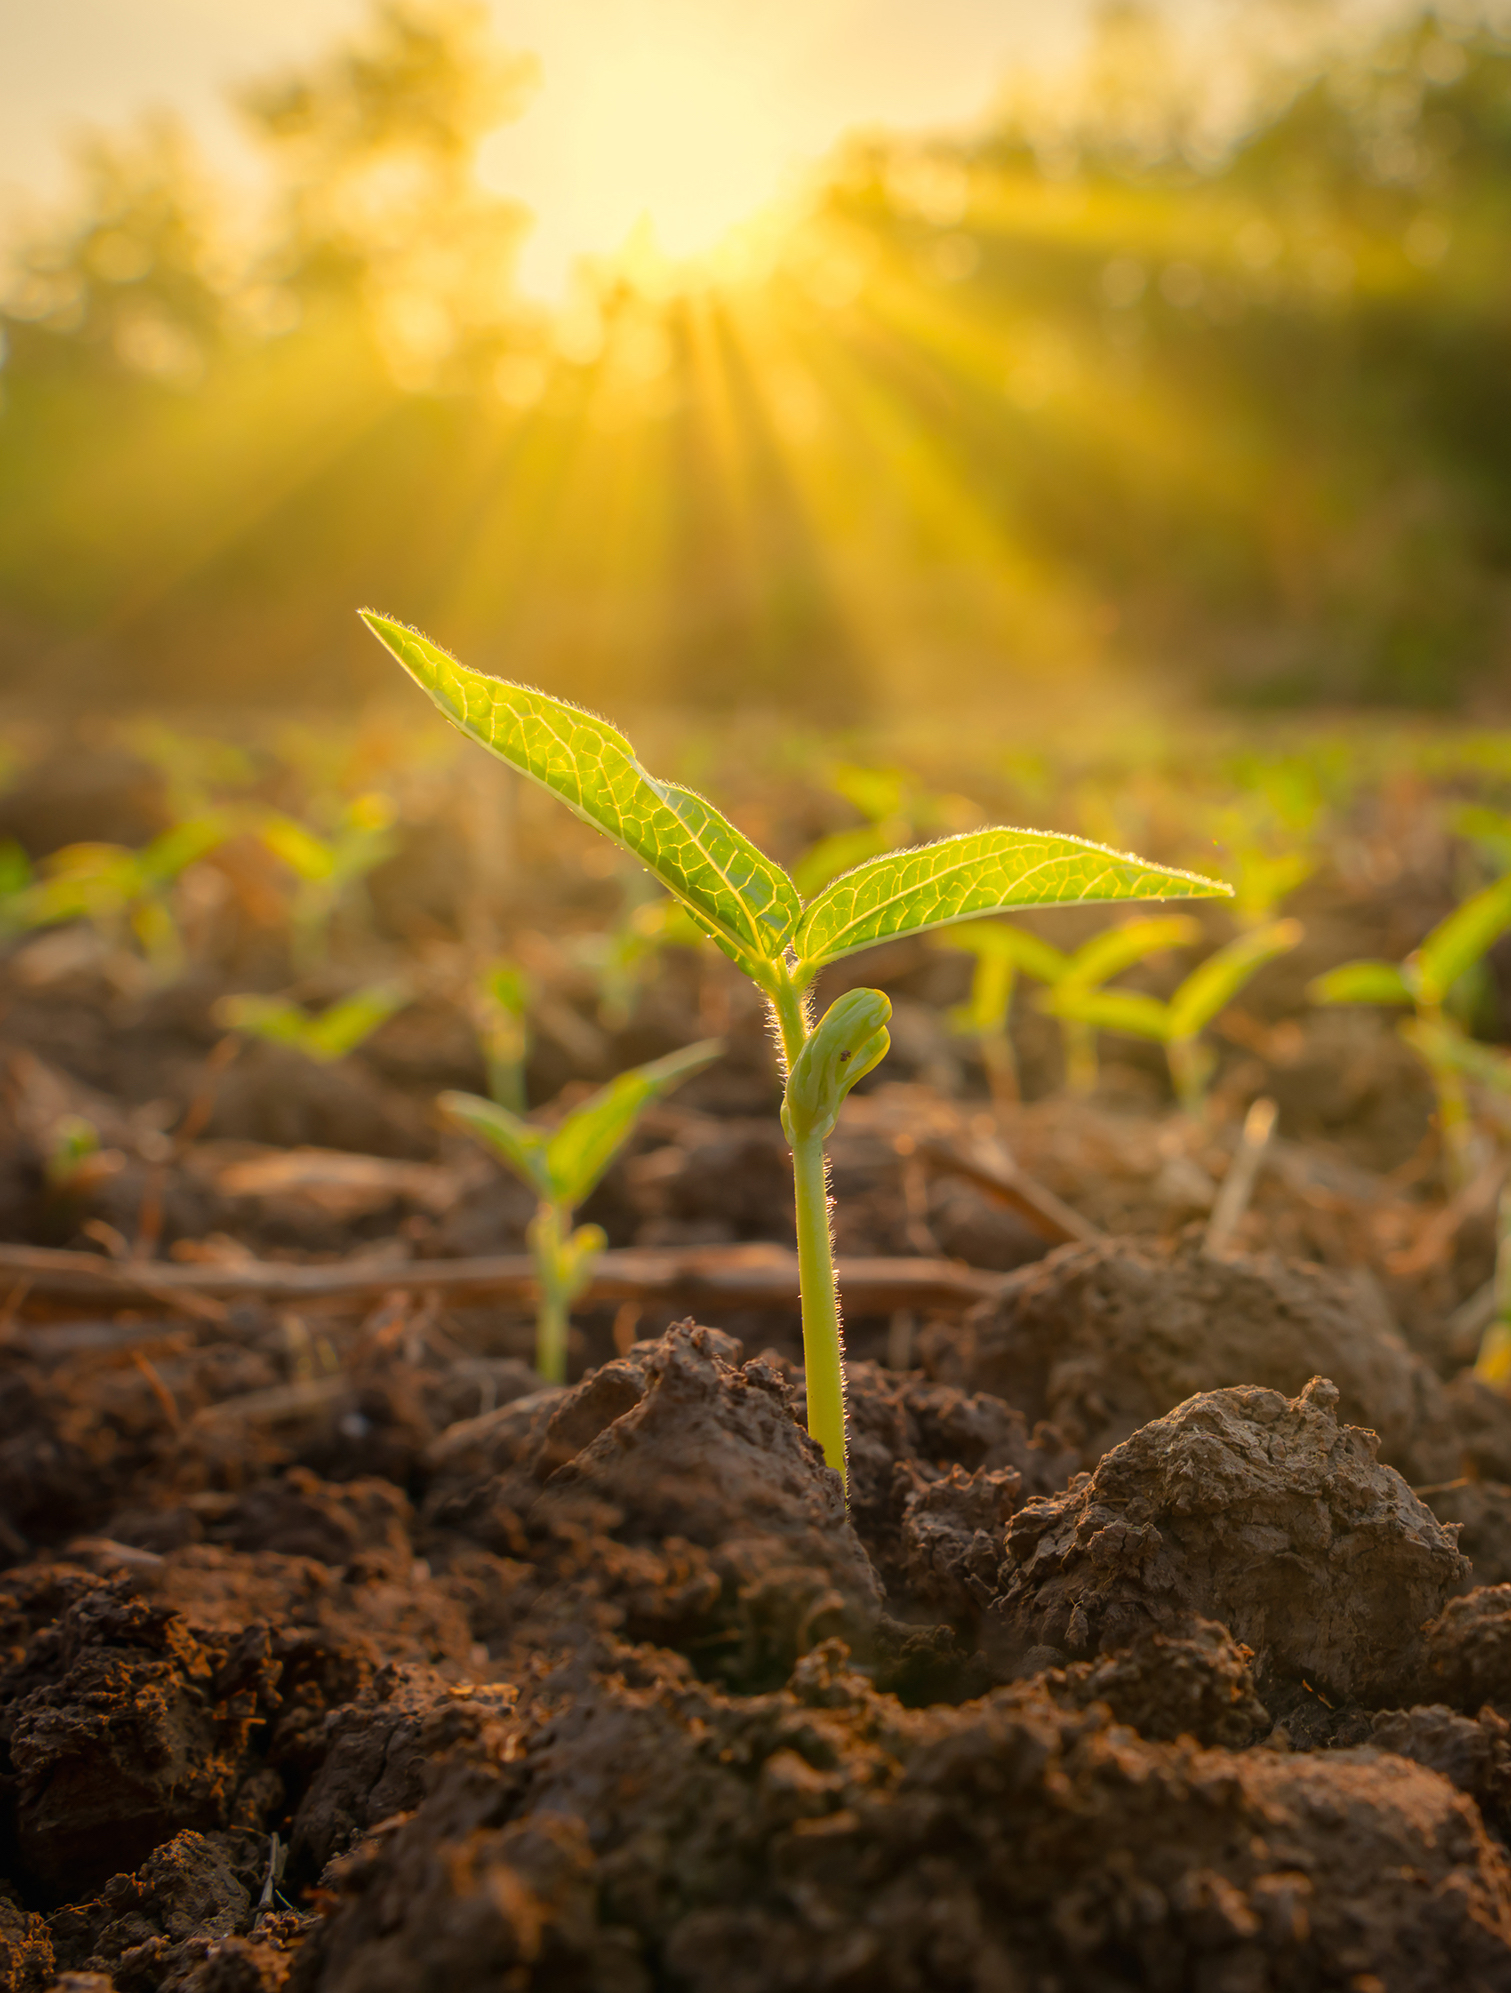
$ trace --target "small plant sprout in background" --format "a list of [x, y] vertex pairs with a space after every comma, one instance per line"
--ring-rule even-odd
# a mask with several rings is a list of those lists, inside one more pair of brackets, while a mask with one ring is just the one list
[[575, 1211], [591, 1193], [632, 1132], [645, 1107], [722, 1055], [722, 1042], [709, 1040], [622, 1074], [572, 1110], [553, 1129], [536, 1126], [496, 1102], [463, 1092], [442, 1093], [437, 1103], [450, 1120], [483, 1143], [536, 1193], [539, 1203], [528, 1236], [540, 1286], [535, 1367], [550, 1384], [566, 1381], [570, 1309], [591, 1282], [594, 1264], [608, 1242], [599, 1226], [574, 1227]]
[[846, 1093], [885, 1053], [890, 1002], [880, 991], [850, 991], [814, 1024], [808, 991], [822, 970], [878, 943], [1014, 907], [1228, 896], [1230, 889], [1216, 881], [1146, 863], [1075, 838], [1004, 828], [977, 830], [860, 863], [805, 903], [792, 879], [696, 792], [649, 775], [623, 737], [602, 720], [546, 694], [468, 670], [412, 629], [370, 612], [362, 612], [369, 627], [456, 726], [559, 797], [574, 813], [638, 857], [769, 1002], [785, 1068], [784, 1124], [793, 1156], [809, 1428], [830, 1466], [844, 1478], [846, 1439], [842, 1342], [829, 1219], [825, 1144]]
[[[1136, 919], [1112, 926], [1068, 954], [1006, 921], [962, 922], [937, 935], [936, 946], [963, 949], [977, 957], [968, 1001], [951, 1013], [951, 1025], [958, 1033], [976, 1038], [996, 1098], [1016, 1097], [1016, 1063], [1007, 1026], [1017, 974], [1028, 975], [1071, 1003], [1156, 953], [1200, 941], [1201, 925], [1189, 914]], [[1095, 1028], [1080, 1017], [1058, 1008], [1067, 1088], [1075, 1094], [1090, 1094], [1098, 1082], [1098, 1062]]]
[[411, 1001], [409, 990], [398, 983], [371, 985], [335, 1002], [315, 1016], [290, 999], [250, 993], [223, 997], [214, 1008], [215, 1020], [228, 1030], [289, 1047], [318, 1064], [332, 1064], [354, 1052], [380, 1025]]
[[1244, 933], [1211, 955], [1181, 983], [1168, 1002], [1134, 991], [1059, 986], [1044, 993], [1040, 1003], [1053, 1014], [1078, 1020], [1094, 1030], [1118, 1032], [1156, 1042], [1164, 1046], [1177, 1098], [1183, 1110], [1194, 1119], [1202, 1115], [1215, 1058], [1200, 1035], [1265, 964], [1295, 947], [1303, 936], [1302, 924], [1289, 918]]
[[642, 992], [658, 972], [665, 949], [675, 947], [699, 949], [708, 938], [696, 927], [679, 903], [662, 895], [646, 896], [644, 873], [630, 873], [624, 879], [625, 903], [618, 922], [604, 933], [575, 936], [567, 952], [591, 974], [596, 988], [596, 1011], [600, 1025], [609, 1032], [622, 1030], [633, 1020]]
[[1403, 962], [1361, 960], [1345, 964], [1315, 979], [1307, 992], [1317, 1004], [1364, 1004], [1411, 1009], [1415, 1015], [1400, 1026], [1401, 1034], [1423, 1060], [1431, 1074], [1437, 1098], [1439, 1129], [1449, 1176], [1456, 1185], [1466, 1181], [1474, 1166], [1473, 1128], [1463, 1081], [1469, 1038], [1453, 1011], [1491, 946], [1511, 928], [1511, 878], [1511, 873], [1473, 895], [1437, 925]]
[[173, 905], [173, 890], [184, 873], [227, 840], [236, 827], [224, 814], [213, 810], [176, 825], [137, 851], [109, 843], [79, 843], [65, 847], [42, 862], [38, 876], [26, 882], [14, 850], [6, 866], [17, 887], [3, 901], [3, 923], [13, 930], [49, 927], [75, 921], [88, 922], [114, 950], [134, 944], [155, 982], [166, 985], [182, 974], [185, 963], [184, 944]]
[[838, 763], [827, 770], [827, 786], [842, 798], [865, 820], [859, 825], [837, 831], [818, 840], [795, 863], [791, 877], [800, 894], [809, 898], [845, 870], [904, 844], [942, 832], [960, 831], [980, 822], [981, 812], [968, 798], [953, 794], [933, 794], [916, 783], [904, 770]]
[[1020, 1091], [1016, 1058], [1010, 1031], [1010, 1013], [1019, 964], [1019, 942], [1027, 937], [1004, 921], [967, 921], [945, 930], [934, 938], [934, 946], [970, 954], [975, 960], [967, 999], [949, 1010], [945, 1020], [953, 1033], [974, 1043], [985, 1071], [991, 1096], [1000, 1104], [1018, 1100]]
[[526, 971], [510, 959], [501, 958], [485, 966], [475, 980], [471, 993], [471, 1008], [485, 1064], [489, 1099], [512, 1113], [523, 1114], [526, 1108], [525, 1068], [529, 1049], [529, 1009], [533, 996], [533, 984]]
[[265, 848], [293, 874], [295, 882], [290, 905], [290, 954], [297, 973], [304, 974], [323, 966], [329, 955], [331, 924], [344, 898], [397, 849], [394, 805], [381, 793], [362, 794], [341, 809], [331, 834], [325, 837], [283, 812], [266, 811], [257, 822], [257, 833]]
[[96, 1124], [83, 1115], [71, 1114], [61, 1116], [48, 1131], [47, 1146], [42, 1160], [44, 1184], [51, 1198], [74, 1200], [85, 1198], [123, 1167], [125, 1159], [119, 1150], [102, 1148]]
[[1511, 1184], [1502, 1189], [1497, 1208], [1497, 1247], [1493, 1283], [1493, 1315], [1482, 1336], [1474, 1370], [1482, 1381], [1504, 1394], [1511, 1395]]
[[1214, 811], [1207, 820], [1207, 830], [1234, 890], [1233, 918], [1243, 927], [1255, 928], [1273, 921], [1284, 901], [1319, 869], [1331, 799], [1343, 782], [1343, 767], [1327, 765], [1326, 757], [1293, 755], [1272, 759], [1240, 754], [1231, 758], [1226, 771], [1240, 795], [1237, 801]]

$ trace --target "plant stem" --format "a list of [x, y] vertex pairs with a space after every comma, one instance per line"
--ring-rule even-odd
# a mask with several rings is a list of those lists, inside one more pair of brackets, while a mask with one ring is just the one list
[[1080, 1019], [1061, 1019], [1061, 1031], [1067, 1091], [1077, 1095], [1088, 1095], [1094, 1092], [1098, 1084], [1099, 1070], [1096, 1033], [1092, 1027]]
[[[809, 1433], [818, 1441], [827, 1462], [847, 1485], [843, 1342], [830, 1226], [826, 1160], [822, 1136], [812, 1136], [793, 1143], [797, 1239]], [[782, 968], [768, 989], [789, 1073], [808, 1038], [810, 1028], [805, 1000]]]
[[830, 1226], [826, 1160], [822, 1139], [816, 1136], [800, 1140], [793, 1149], [798, 1254], [809, 1430], [823, 1450], [825, 1461], [846, 1481], [846, 1431], [842, 1333]]
[[536, 1370], [549, 1385], [566, 1383], [568, 1343], [568, 1311], [559, 1295], [543, 1290], [537, 1314]]
[[566, 1382], [570, 1299], [568, 1271], [564, 1263], [570, 1214], [550, 1202], [542, 1202], [530, 1227], [529, 1241], [535, 1261], [540, 1291], [536, 1330], [536, 1371], [549, 1384], [561, 1384]]

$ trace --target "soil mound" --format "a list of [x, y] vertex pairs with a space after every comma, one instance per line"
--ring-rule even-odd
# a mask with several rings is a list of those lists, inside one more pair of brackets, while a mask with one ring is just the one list
[[1379, 1303], [1357, 1284], [1329, 1270], [1268, 1257], [1210, 1258], [1189, 1241], [1174, 1251], [1121, 1238], [1101, 1245], [1063, 1247], [1011, 1277], [1002, 1300], [978, 1311], [961, 1333], [934, 1333], [925, 1345], [929, 1368], [940, 1379], [1005, 1399], [1031, 1420], [1049, 1420], [1079, 1449], [1081, 1466], [1090, 1469], [1113, 1447], [1198, 1392], [1258, 1384], [1292, 1397], [1317, 1373], [1337, 1384], [1342, 1417], [1379, 1433], [1382, 1459], [1423, 1485], [1450, 1480], [1460, 1472], [1462, 1445], [1442, 1382], [1396, 1333]]

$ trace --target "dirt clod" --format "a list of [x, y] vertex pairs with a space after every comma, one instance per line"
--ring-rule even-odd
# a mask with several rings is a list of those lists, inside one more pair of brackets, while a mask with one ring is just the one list
[[1376, 1299], [1339, 1273], [1267, 1257], [1207, 1258], [1194, 1243], [1175, 1250], [1121, 1238], [1096, 1246], [1066, 1246], [1012, 1277], [1002, 1301], [978, 1312], [959, 1336], [935, 1333], [926, 1348], [935, 1375], [1009, 1401], [1029, 1418], [1049, 1420], [1077, 1446], [1086, 1469], [1134, 1432], [1199, 1392], [1244, 1384], [1263, 1385], [1291, 1397], [1318, 1372], [1335, 1380], [1343, 1418], [1379, 1433], [1381, 1458], [1419, 1484], [1446, 1481], [1460, 1472], [1461, 1442], [1438, 1376], [1397, 1335]]
[[1005, 1582], [993, 1616], [1003, 1666], [1045, 1647], [1073, 1659], [1125, 1646], [1145, 1628], [1182, 1629], [1194, 1615], [1217, 1621], [1256, 1652], [1260, 1677], [1304, 1678], [1332, 1697], [1380, 1703], [1412, 1682], [1423, 1660], [1422, 1628], [1445, 1604], [1468, 1570], [1448, 1534], [1394, 1471], [1376, 1461], [1374, 1435], [1338, 1423], [1336, 1387], [1317, 1378], [1295, 1400], [1252, 1386], [1202, 1393], [1134, 1434], [1064, 1493], [1025, 1504], [1008, 1524]]

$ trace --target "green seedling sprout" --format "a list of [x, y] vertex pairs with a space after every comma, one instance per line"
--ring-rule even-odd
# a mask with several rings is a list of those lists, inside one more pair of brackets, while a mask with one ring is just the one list
[[605, 933], [577, 937], [569, 952], [591, 972], [597, 987], [598, 1022], [608, 1031], [622, 1030], [634, 1017], [641, 991], [658, 968], [664, 951], [669, 947], [700, 948], [707, 937], [695, 927], [679, 903], [663, 896], [643, 897], [640, 878], [626, 879], [626, 904], [618, 923]]
[[1449, 815], [1450, 828], [1458, 835], [1474, 845], [1498, 876], [1511, 871], [1511, 815], [1482, 804], [1461, 804]]
[[478, 977], [472, 990], [472, 1009], [485, 1064], [489, 1097], [500, 1107], [521, 1115], [526, 1109], [525, 1070], [529, 1047], [529, 1007], [534, 993], [531, 979], [519, 965], [505, 958], [487, 965]]
[[65, 1114], [55, 1121], [48, 1132], [47, 1147], [43, 1162], [43, 1177], [48, 1193], [57, 1199], [78, 1199], [86, 1196], [122, 1168], [124, 1159], [119, 1151], [102, 1149], [98, 1130], [94, 1122], [81, 1115]]
[[[1026, 931], [1002, 921], [964, 922], [947, 929], [935, 939], [939, 947], [961, 947], [976, 955], [977, 964], [968, 1001], [950, 1015], [955, 1029], [977, 1039], [995, 1091], [1008, 1098], [1008, 1084], [1016, 1091], [1016, 1069], [1007, 1026], [1016, 975], [1027, 974], [1070, 1001], [1094, 990], [1142, 960], [1165, 949], [1190, 945], [1201, 939], [1201, 925], [1189, 914], [1139, 918], [1108, 928], [1068, 954]], [[1067, 1088], [1075, 1094], [1090, 1094], [1098, 1082], [1096, 1029], [1078, 1016], [1057, 1010], [1062, 1039]]]
[[979, 821], [980, 813], [966, 797], [925, 791], [903, 770], [839, 762], [828, 770], [828, 785], [866, 821], [822, 837], [795, 862], [791, 877], [801, 896], [811, 897], [841, 873], [914, 838], [945, 830], [959, 830]]
[[1503, 1394], [1511, 1393], [1511, 1184], [1501, 1191], [1497, 1211], [1497, 1247], [1493, 1283], [1494, 1314], [1483, 1333], [1474, 1368], [1475, 1376]]
[[253, 757], [243, 749], [225, 741], [188, 736], [154, 720], [127, 727], [123, 737], [134, 754], [157, 770], [162, 778], [170, 808], [181, 818], [204, 814], [212, 808], [215, 795], [245, 790], [257, 779], [257, 767]]
[[328, 958], [331, 922], [343, 897], [395, 851], [394, 807], [385, 796], [368, 792], [346, 805], [330, 837], [323, 837], [303, 823], [276, 810], [263, 813], [256, 830], [266, 849], [292, 872], [296, 881], [290, 910], [291, 956], [296, 970], [306, 974]]
[[819, 972], [872, 945], [1017, 906], [1228, 896], [1230, 889], [1216, 881], [1154, 865], [1075, 838], [1007, 828], [976, 830], [860, 863], [805, 903], [792, 879], [700, 795], [647, 773], [622, 735], [593, 715], [543, 693], [471, 671], [405, 625], [364, 610], [368, 627], [458, 728], [562, 799], [573, 812], [641, 859], [709, 937], [764, 994], [770, 1006], [786, 1075], [783, 1122], [793, 1157], [809, 1426], [830, 1467], [846, 1473], [842, 1341], [829, 1218], [825, 1145], [848, 1091], [885, 1055], [890, 1002], [879, 990], [851, 990], [814, 1023], [809, 992]]
[[334, 1003], [316, 1017], [288, 999], [251, 993], [225, 997], [215, 1005], [215, 1020], [230, 1030], [290, 1047], [318, 1064], [333, 1064], [357, 1050], [376, 1029], [410, 1001], [410, 992], [401, 985], [391, 983], [368, 986]]
[[977, 1047], [994, 1101], [1009, 1102], [1019, 1099], [1019, 1077], [1009, 1026], [1010, 1012], [1019, 963], [1016, 943], [1021, 932], [1002, 921], [964, 921], [934, 938], [936, 946], [970, 954], [975, 959], [969, 991], [964, 1002], [951, 1008], [945, 1017], [950, 1029], [958, 1036], [972, 1040]]
[[1415, 1016], [1402, 1027], [1402, 1035], [1427, 1065], [1436, 1093], [1440, 1133], [1450, 1177], [1458, 1185], [1467, 1180], [1473, 1165], [1472, 1123], [1463, 1083], [1462, 1061], [1456, 1054], [1456, 1042], [1466, 1035], [1456, 1027], [1450, 1008], [1459, 986], [1479, 969], [1488, 950], [1511, 926], [1511, 878], [1511, 873], [1470, 897], [1429, 932], [1418, 948], [1399, 963], [1363, 959], [1345, 964], [1314, 980], [1307, 993], [1318, 1005], [1363, 1004], [1412, 1009]]
[[441, 1094], [438, 1104], [450, 1120], [483, 1143], [534, 1191], [540, 1201], [528, 1235], [540, 1290], [537, 1324], [536, 1369], [550, 1383], [565, 1382], [571, 1307], [591, 1282], [594, 1266], [608, 1241], [598, 1225], [575, 1226], [575, 1212], [595, 1187], [632, 1132], [644, 1108], [723, 1054], [722, 1041], [705, 1041], [622, 1074], [571, 1111], [552, 1130], [536, 1126], [494, 1101], [460, 1091]]
[[82, 919], [94, 927], [114, 948], [134, 940], [157, 982], [168, 983], [183, 972], [184, 945], [170, 899], [181, 874], [232, 836], [235, 824], [222, 813], [211, 811], [178, 824], [136, 852], [115, 844], [92, 842], [67, 846], [43, 861], [39, 876], [23, 884], [22, 860], [12, 853], [6, 866], [17, 886], [4, 903], [5, 922], [14, 929], [42, 928]]
[[1094, 1030], [1119, 1032], [1160, 1043], [1165, 1050], [1176, 1095], [1183, 1110], [1194, 1118], [1204, 1112], [1207, 1088], [1215, 1061], [1210, 1049], [1201, 1042], [1201, 1034], [1263, 965], [1298, 945], [1303, 931], [1300, 922], [1288, 918], [1244, 933], [1209, 957], [1180, 984], [1168, 1003], [1136, 991], [1059, 986], [1046, 992], [1040, 1001], [1047, 1011], [1079, 1020]]

